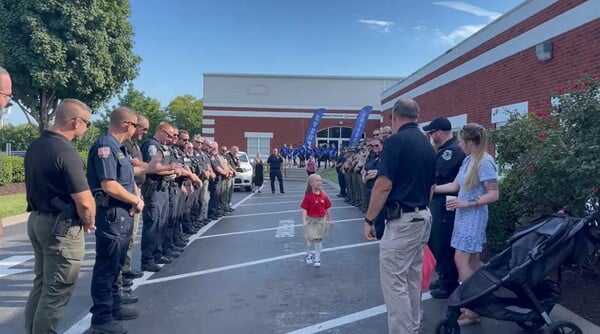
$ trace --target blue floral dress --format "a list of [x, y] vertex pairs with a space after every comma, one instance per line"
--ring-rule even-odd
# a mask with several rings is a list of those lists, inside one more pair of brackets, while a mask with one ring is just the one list
[[[467, 208], [457, 208], [456, 211], [454, 228], [451, 243], [452, 247], [467, 253], [477, 253], [481, 252], [486, 241], [486, 230], [488, 219], [488, 205], [481, 205]], [[459, 185], [458, 200], [471, 201], [477, 200], [481, 196], [486, 193], [483, 183], [484, 181], [497, 180], [498, 176], [498, 170], [493, 158], [486, 152], [480, 162], [478, 168], [479, 183], [474, 188], [466, 189], [464, 185], [472, 158], [470, 154], [464, 159], [456, 178]]]

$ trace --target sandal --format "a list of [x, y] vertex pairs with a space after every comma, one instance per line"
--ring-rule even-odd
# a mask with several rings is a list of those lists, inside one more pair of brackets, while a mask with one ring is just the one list
[[478, 324], [481, 320], [480, 316], [476, 313], [468, 309], [461, 309], [462, 312], [457, 322], [460, 326], [468, 326]]

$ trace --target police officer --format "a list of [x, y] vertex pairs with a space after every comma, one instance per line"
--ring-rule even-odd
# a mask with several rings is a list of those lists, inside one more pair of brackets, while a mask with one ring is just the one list
[[168, 148], [170, 141], [176, 134], [174, 127], [167, 123], [160, 123], [153, 137], [147, 139], [141, 146], [141, 150], [143, 161], [155, 167], [153, 173], [146, 173], [146, 179], [142, 187], [142, 193], [146, 204], [142, 213], [143, 221], [141, 248], [142, 253], [141, 268], [144, 271], [156, 272], [160, 270], [160, 266], [154, 260], [162, 258], [162, 244], [164, 237], [165, 228], [168, 220], [169, 199], [167, 189], [167, 183], [164, 178], [175, 174], [175, 169], [172, 163], [172, 157]]
[[[454, 224], [455, 211], [446, 211], [446, 195], [457, 195], [455, 194], [435, 194], [431, 202], [431, 210], [433, 218], [430, 236], [428, 244], [437, 262], [436, 269], [438, 276], [438, 280], [432, 283], [430, 293], [433, 298], [447, 298], [458, 285], [458, 273], [454, 260], [454, 249], [450, 245]], [[440, 117], [431, 121], [429, 125], [423, 127], [437, 151], [436, 174], [436, 184], [441, 185], [453, 182], [459, 170], [465, 155], [460, 147], [457, 139], [453, 137], [451, 123], [447, 118]]]
[[392, 127], [397, 133], [387, 138], [382, 155], [382, 159], [377, 178], [373, 188], [368, 211], [365, 217], [364, 234], [368, 240], [375, 240], [374, 219], [383, 208], [387, 219], [387, 225], [380, 243], [380, 277], [383, 295], [388, 313], [389, 334], [418, 334], [420, 324], [420, 286], [423, 249], [429, 238], [429, 232], [431, 225], [431, 215], [428, 206], [435, 179], [435, 153], [429, 142], [416, 123], [419, 113], [419, 107], [413, 99], [401, 98], [394, 104], [392, 116]]
[[[0, 67], [0, 109], [8, 107], [13, 103], [11, 103], [12, 93], [12, 82], [9, 74], [4, 68]], [[0, 217], [0, 239], [3, 234], [3, 228], [2, 217]]]
[[138, 317], [138, 311], [122, 306], [117, 284], [118, 275], [124, 263], [131, 236], [133, 224], [133, 216], [143, 211], [144, 203], [134, 179], [134, 171], [131, 157], [122, 143], [134, 135], [137, 125], [137, 115], [127, 107], [118, 107], [111, 113], [109, 126], [108, 130], [97, 139], [91, 147], [88, 157], [88, 169], [87, 174], [88, 182], [96, 200], [96, 220], [97, 224], [96, 239], [96, 257], [92, 275], [91, 290], [93, 305], [90, 310], [92, 314], [91, 327], [92, 331], [103, 333], [126, 333], [125, 328], [116, 320], [130, 320]]
[[279, 156], [278, 149], [274, 148], [272, 153], [267, 160], [270, 168], [269, 173], [272, 193], [275, 193], [275, 178], [277, 178], [279, 185], [280, 193], [284, 194], [283, 180], [282, 178], [281, 167], [283, 163], [283, 159], [280, 154]]
[[[54, 124], [50, 130], [44, 130], [39, 137], [28, 147], [24, 162], [26, 182], [27, 209], [30, 213], [27, 224], [27, 232], [34, 251], [35, 261], [34, 268], [35, 278], [25, 309], [25, 326], [27, 334], [40, 333], [57, 333], [58, 326], [64, 307], [68, 304], [78, 278], [84, 254], [84, 231], [88, 233], [95, 229], [95, 221], [96, 207], [85, 176], [84, 166], [81, 157], [71, 142], [80, 139], [84, 134], [90, 124], [91, 110], [79, 100], [65, 99], [56, 108]], [[74, 205], [76, 209], [76, 217], [72, 217], [75, 224], [55, 224], [62, 209], [52, 204], [57, 198], [66, 205]], [[5, 81], [1, 89], [5, 92], [11, 92]], [[6, 80], [6, 74], [0, 74], [0, 80]], [[53, 231], [54, 226], [63, 227]], [[0, 102], [5, 100], [0, 95]]]
[[[363, 170], [363, 181], [365, 185], [366, 191], [365, 197], [367, 206], [369, 204], [374, 184], [378, 174], [378, 170], [381, 163], [381, 152], [383, 148], [383, 142], [379, 139], [373, 139], [368, 143], [371, 151], [367, 157]], [[381, 239], [383, 235], [385, 227], [385, 218], [382, 212], [377, 217], [374, 224], [377, 240]]]
[[[132, 292], [131, 286], [133, 285], [133, 279], [142, 277], [144, 272], [135, 270], [132, 268], [132, 262], [133, 248], [140, 222], [141, 213], [134, 214], [132, 233], [129, 243], [124, 264], [118, 280], [121, 293], [121, 300], [122, 304], [136, 303], [138, 299]], [[145, 180], [145, 174], [149, 169], [149, 165], [144, 163], [139, 146], [137, 142], [143, 138], [147, 133], [149, 128], [149, 122], [146, 117], [138, 113], [136, 130], [132, 138], [124, 141], [123, 144], [132, 158], [132, 163], [134, 167], [134, 179], [139, 190]]]
[[209, 187], [210, 197], [209, 204], [208, 219], [215, 220], [223, 216], [219, 211], [219, 207], [221, 196], [222, 180], [226, 178], [229, 173], [221, 163], [221, 161], [218, 157], [218, 142], [209, 142], [208, 147], [209, 145], [209, 159], [211, 166], [214, 171], [216, 175], [214, 179], [209, 183]]
[[236, 210], [231, 207], [231, 202], [234, 190], [234, 179], [237, 171], [241, 166], [240, 160], [238, 156], [239, 151], [239, 147], [234, 145], [235, 146], [231, 146], [229, 151], [226, 155], [227, 160], [233, 171], [233, 177], [231, 181], [230, 188], [227, 201], [228, 207], [228, 211], [232, 212]]
[[201, 211], [200, 215], [202, 224], [206, 224], [210, 222], [208, 215], [210, 197], [211, 195], [209, 189], [210, 182], [214, 181], [216, 177], [216, 174], [213, 169], [210, 160], [209, 156], [210, 144], [209, 140], [203, 138], [198, 134], [195, 138], [195, 144], [201, 160], [204, 167], [205, 168], [204, 175], [205, 176], [202, 187], [201, 202]]

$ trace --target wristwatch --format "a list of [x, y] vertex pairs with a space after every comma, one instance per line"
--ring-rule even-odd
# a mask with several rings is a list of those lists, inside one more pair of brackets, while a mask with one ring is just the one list
[[370, 220], [366, 217], [365, 216], [364, 220], [367, 224], [372, 225], [374, 224], [374, 220]]

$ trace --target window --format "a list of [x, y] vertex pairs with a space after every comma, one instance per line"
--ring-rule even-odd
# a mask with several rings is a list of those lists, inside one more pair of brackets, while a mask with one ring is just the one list
[[266, 157], [270, 154], [270, 138], [258, 137], [247, 137], [247, 153], [249, 157], [255, 157], [257, 152], [260, 152], [261, 156]]

